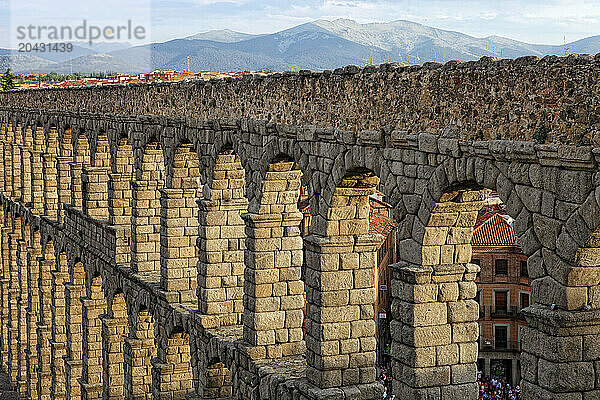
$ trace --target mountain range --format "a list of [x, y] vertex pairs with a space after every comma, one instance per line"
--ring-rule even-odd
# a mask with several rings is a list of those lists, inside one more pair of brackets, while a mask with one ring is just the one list
[[58, 73], [114, 71], [120, 73], [138, 73], [161, 69], [189, 69], [193, 71], [212, 70], [223, 72], [248, 70], [269, 69], [276, 71], [295, 69], [309, 69], [316, 70], [331, 69], [351, 64], [391, 62], [401, 61], [408, 64], [418, 64], [429, 61], [472, 60], [487, 55], [508, 58], [514, 58], [526, 55], [542, 56], [547, 54], [586, 53], [594, 54], [600, 52], [600, 35], [588, 37], [575, 42], [559, 45], [547, 45], [531, 44], [498, 36], [479, 38], [453, 31], [443, 30], [404, 20], [382, 23], [371, 23], [361, 24], [349, 19], [337, 19], [332, 21], [320, 20], [303, 24], [271, 34], [254, 35], [227, 30], [214, 30], [164, 42], [135, 46], [124, 43], [105, 43], [91, 48], [81, 43], [74, 43], [74, 50], [70, 53], [21, 53], [8, 49], [0, 49], [0, 70], [10, 67], [17, 73], [47, 73], [54, 71]]

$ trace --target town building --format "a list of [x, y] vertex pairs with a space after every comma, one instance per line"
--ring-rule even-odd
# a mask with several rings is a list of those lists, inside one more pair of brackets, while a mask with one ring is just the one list
[[530, 281], [527, 271], [527, 258], [522, 251], [512, 225], [512, 220], [507, 214], [503, 205], [497, 197], [491, 197], [478, 214], [472, 239], [472, 263], [479, 265], [481, 269], [476, 281], [478, 288], [476, 299], [480, 306], [480, 317], [479, 322], [480, 330], [478, 368], [484, 376], [503, 376], [510, 384], [517, 384], [520, 380], [520, 327], [527, 324], [519, 311], [532, 303]]

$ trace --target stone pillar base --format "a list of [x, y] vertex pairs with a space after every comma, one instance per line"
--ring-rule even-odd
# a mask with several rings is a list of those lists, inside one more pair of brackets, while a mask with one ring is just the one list
[[521, 328], [521, 372], [522, 376], [521, 385], [523, 398], [534, 400], [562, 400], [596, 398], [600, 397], [600, 310], [584, 311], [574, 311], [552, 310], [546, 306], [536, 304], [522, 310], [529, 326]]
[[477, 368], [477, 340], [479, 331], [477, 323], [479, 312], [477, 303], [472, 299], [476, 292], [475, 278], [479, 268], [472, 264], [456, 264], [431, 266], [419, 266], [400, 262], [391, 266], [393, 272], [392, 289], [393, 298], [391, 308], [393, 319], [390, 325], [392, 340], [392, 353], [393, 393], [401, 399], [477, 400], [479, 390], [476, 382]]

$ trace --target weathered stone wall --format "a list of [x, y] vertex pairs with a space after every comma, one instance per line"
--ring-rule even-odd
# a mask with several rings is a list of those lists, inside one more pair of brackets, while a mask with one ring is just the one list
[[143, 114], [192, 117], [196, 119], [243, 118], [295, 125], [307, 125], [351, 131], [392, 129], [454, 135], [465, 138], [532, 140], [538, 132], [542, 134], [547, 131], [548, 142], [586, 143], [585, 136], [597, 142], [600, 57], [572, 55], [568, 57], [547, 56], [543, 58], [525, 57], [514, 60], [493, 60], [487, 57], [471, 62], [449, 62], [443, 65], [433, 63], [407, 67], [391, 64], [361, 68], [354, 66], [323, 72], [306, 71], [278, 73], [267, 77], [259, 76], [189, 83], [168, 83], [74, 89], [47, 89], [0, 93], [0, 104], [5, 106], [136, 115]]
[[[392, 266], [393, 368], [397, 391], [410, 398], [475, 399], [476, 317], [474, 274], [469, 244], [477, 208], [489, 190], [496, 190], [515, 222], [514, 227], [528, 261], [535, 305], [525, 310], [529, 325], [523, 340], [523, 395], [525, 399], [582, 399], [599, 394], [600, 355], [593, 349], [600, 333], [600, 265], [598, 230], [600, 224], [599, 149], [586, 146], [562, 146], [496, 140], [475, 142], [395, 129], [344, 131], [231, 118], [212, 120], [160, 116], [122, 115], [4, 107], [0, 113], [0, 159], [4, 160], [1, 189], [2, 250], [0, 361], [23, 397], [64, 399], [75, 398], [209, 398], [232, 395], [236, 399], [379, 399], [383, 388], [375, 382], [373, 299], [376, 238], [368, 235], [368, 197], [379, 184], [399, 224], [396, 246], [400, 261]], [[296, 204], [300, 175], [309, 183], [312, 235], [300, 242]], [[42, 186], [22, 152], [30, 146], [41, 149]], [[378, 74], [451, 73], [445, 67], [433, 70], [368, 72]], [[305, 290], [309, 317], [302, 337], [300, 299]], [[284, 83], [325, 77], [268, 78]], [[143, 86], [130, 91], [165, 90], [163, 86]], [[355, 79], [358, 74], [329, 76], [333, 80]], [[570, 66], [567, 71], [594, 67], [589, 63]], [[249, 88], [267, 81], [249, 80]], [[299, 271], [306, 264], [304, 283]], [[49, 359], [49, 368], [36, 368]], [[517, 68], [517, 61], [501, 68]]]

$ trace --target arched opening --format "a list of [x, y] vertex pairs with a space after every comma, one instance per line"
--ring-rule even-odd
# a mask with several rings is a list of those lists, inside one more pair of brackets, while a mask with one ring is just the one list
[[51, 286], [52, 291], [51, 302], [51, 333], [50, 348], [51, 398], [64, 398], [66, 394], [65, 363], [63, 358], [66, 354], [67, 330], [65, 320], [66, 316], [65, 285], [70, 281], [69, 276], [69, 269], [65, 252], [60, 252], [56, 261], [56, 266], [51, 272], [52, 277]]
[[65, 373], [66, 379], [66, 398], [80, 397], [81, 393], [80, 386], [78, 379], [82, 377], [82, 343], [83, 339], [81, 298], [84, 294], [85, 286], [85, 271], [83, 263], [79, 259], [75, 259], [71, 264], [69, 269], [70, 281], [64, 284], [65, 290], [65, 317], [66, 339]]
[[82, 128], [78, 133], [75, 139], [75, 144], [74, 159], [72, 163], [70, 163], [71, 183], [71, 205], [82, 210], [83, 207], [83, 199], [82, 176], [83, 168], [91, 165], [90, 147], [88, 139], [85, 132]]
[[102, 367], [102, 321], [101, 317], [105, 314], [106, 302], [103, 292], [103, 284], [102, 277], [98, 275], [93, 277], [86, 289], [86, 296], [81, 298], [82, 308], [82, 378], [81, 382], [82, 396], [85, 398], [90, 398], [97, 394], [97, 388], [102, 382], [102, 374], [98, 373]]
[[163, 188], [165, 183], [165, 166], [162, 148], [156, 140], [146, 144], [141, 162], [141, 167], [136, 173], [136, 179], [133, 183], [132, 232], [132, 251], [131, 264], [134, 271], [140, 273], [160, 273], [160, 194], [159, 189]]
[[306, 347], [303, 339], [304, 299], [304, 287], [301, 277], [303, 258], [303, 243], [299, 227], [304, 217], [298, 209], [302, 174], [298, 166], [288, 155], [277, 155], [268, 166], [260, 191], [257, 207], [250, 207], [249, 213], [243, 215], [246, 225], [246, 283], [244, 287], [245, 300], [244, 321], [244, 338], [262, 357], [273, 358], [303, 354]]
[[152, 361], [153, 367], [152, 371], [153, 391], [153, 397], [159, 398], [168, 397], [174, 400], [182, 400], [186, 399], [186, 395], [193, 392], [193, 377], [191, 365], [190, 344], [190, 340], [189, 335], [180, 327], [176, 327], [164, 343], [158, 349], [157, 358]]
[[39, 295], [39, 314], [37, 324], [37, 349], [41, 350], [39, 354], [37, 365], [37, 392], [40, 397], [49, 397], [51, 386], [51, 354], [48, 350], [51, 345], [52, 295], [52, 271], [56, 269], [55, 250], [52, 238], [48, 237], [39, 263], [39, 273], [38, 277]]
[[91, 154], [91, 165], [84, 165], [82, 169], [82, 185], [83, 207], [84, 213], [97, 220], [109, 220], [109, 213], [108, 186], [110, 167], [110, 154], [108, 138], [106, 132], [100, 130], [95, 137], [95, 145]]
[[198, 236], [198, 207], [196, 203], [199, 193], [199, 162], [197, 153], [191, 144], [185, 143], [178, 146], [175, 152], [172, 171], [167, 183], [168, 188], [161, 189], [160, 209], [161, 233], [160, 246], [161, 264], [161, 288], [178, 296], [172, 300], [183, 303], [191, 303], [196, 301], [198, 255], [196, 243]]
[[57, 164], [57, 156], [59, 156], [59, 140], [57, 127], [54, 125], [50, 125], [47, 131], [47, 141], [46, 152], [42, 154], [42, 160], [43, 192], [44, 204], [43, 215], [53, 218], [57, 218], [58, 214], [58, 190], [59, 182]]
[[109, 224], [115, 227], [117, 240], [116, 249], [115, 260], [117, 264], [125, 265], [129, 265], [131, 261], [131, 248], [130, 244], [131, 238], [132, 193], [132, 184], [134, 165], [133, 149], [129, 141], [126, 137], [119, 138], [119, 140], [111, 174], [109, 174], [108, 190], [109, 202], [108, 206], [109, 216]]
[[[505, 204], [496, 192], [472, 181], [452, 185], [432, 199], [427, 191], [417, 215], [406, 217], [405, 221], [412, 220], [411, 237], [399, 241], [399, 251], [403, 261], [393, 266], [394, 281], [391, 330], [393, 343], [392, 371], [408, 371], [395, 377], [393, 393], [401, 397], [414, 397], [437, 391], [442, 393], [442, 398], [461, 396], [476, 397], [479, 390], [477, 381], [479, 368], [483, 382], [493, 378], [502, 382], [503, 390], [508, 390], [519, 382], [519, 332], [525, 322], [518, 311], [532, 302], [527, 271], [527, 257], [522, 251], [517, 233], [527, 228], [528, 218], [520, 215], [523, 205], [514, 192], [506, 193], [505, 186], [498, 189], [510, 198]], [[419, 354], [434, 354], [428, 363], [417, 358]]]
[[244, 171], [240, 158], [230, 146], [222, 149], [215, 157], [213, 167], [208, 176], [207, 182], [203, 187], [203, 198], [198, 201], [199, 208], [198, 273], [198, 302], [201, 313], [212, 318], [203, 319], [206, 327], [227, 326], [242, 324], [243, 308], [245, 229], [241, 215], [248, 210], [248, 203], [244, 193], [245, 179]]
[[130, 328], [128, 337], [125, 340], [124, 362], [125, 382], [124, 388], [125, 392], [125, 398], [142, 398], [152, 392], [152, 366], [150, 361], [156, 357], [156, 349], [154, 325], [154, 320], [152, 316], [146, 309], [142, 309], [135, 316], [133, 321], [130, 321]]
[[[347, 170], [343, 177], [329, 193], [324, 189], [322, 204], [314, 211], [311, 226], [311, 235], [306, 238], [306, 267], [305, 278], [307, 297], [306, 341], [307, 345], [307, 379], [314, 385], [322, 389], [336, 387], [374, 383], [376, 378], [375, 359], [376, 346], [374, 314], [376, 249], [381, 242], [381, 237], [369, 233], [369, 197], [374, 194], [380, 179], [371, 171], [361, 168]], [[347, 345], [332, 348], [329, 343], [338, 341]]]
[[71, 130], [71, 126], [64, 126], [59, 132], [59, 154], [56, 158], [58, 203], [58, 221], [60, 222], [64, 221], [64, 205], [71, 203], [71, 164], [73, 161], [73, 146]]
[[123, 292], [119, 289], [114, 295], [107, 308], [107, 315], [101, 316], [102, 324], [102, 366], [103, 398], [124, 398], [124, 350], [124, 345], [127, 334], [127, 325], [128, 321], [127, 308]]
[[218, 359], [213, 359], [208, 361], [208, 366], [200, 378], [200, 386], [202, 390], [200, 394], [201, 398], [206, 399], [227, 399], [232, 397], [232, 389], [233, 389], [230, 370], [225, 365], [225, 364]]

